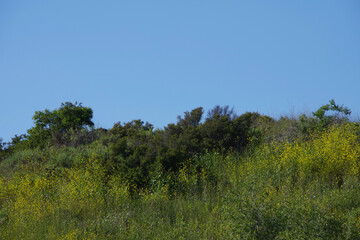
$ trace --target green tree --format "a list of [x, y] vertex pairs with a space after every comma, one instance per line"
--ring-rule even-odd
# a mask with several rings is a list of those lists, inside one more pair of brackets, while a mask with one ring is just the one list
[[28, 130], [28, 145], [31, 147], [44, 147], [52, 136], [65, 134], [67, 132], [71, 130], [73, 131], [80, 130], [86, 127], [91, 127], [95, 125], [91, 120], [93, 116], [93, 112], [91, 108], [83, 107], [81, 103], [76, 103], [66, 102], [62, 103], [60, 108], [52, 111], [46, 109], [43, 111], [36, 111], [33, 118], [35, 125], [34, 127]]
[[209, 110], [207, 114], [207, 119], [211, 119], [213, 120], [215, 118], [224, 116], [228, 116], [230, 120], [233, 120], [238, 117], [234, 110], [234, 108], [229, 109], [229, 105], [224, 106], [216, 105], [213, 109]]
[[149, 175], [154, 165], [155, 159], [156, 156], [151, 143], [154, 133], [152, 129], [154, 127], [147, 122], [145, 123], [139, 119], [126, 123], [123, 125], [119, 122], [114, 124], [113, 128], [110, 130], [111, 138], [111, 143], [110, 147], [111, 151], [111, 159], [109, 159], [107, 168], [112, 169], [113, 172], [119, 172], [122, 180], [131, 184], [131, 187], [145, 187], [149, 180]]
[[[342, 104], [341, 106], [336, 104], [334, 100], [333, 99], [327, 104], [322, 106], [315, 112], [313, 112], [313, 116], [318, 120], [320, 129], [323, 129], [332, 124], [340, 123], [345, 120], [348, 120], [348, 116], [351, 114], [351, 110], [349, 108], [345, 107]], [[330, 110], [333, 114], [327, 114]]]
[[199, 107], [194, 109], [190, 112], [186, 111], [185, 113], [184, 111], [184, 118], [183, 118], [180, 116], [178, 116], [178, 125], [182, 127], [188, 127], [186, 126], [196, 127], [199, 125], [203, 114], [203, 108], [201, 107]]

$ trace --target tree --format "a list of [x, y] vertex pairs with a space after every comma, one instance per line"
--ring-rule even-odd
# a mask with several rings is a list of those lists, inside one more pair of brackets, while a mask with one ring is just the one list
[[0, 163], [2, 161], [5, 151], [5, 143], [4, 145], [3, 140], [0, 136]]
[[131, 183], [131, 187], [145, 187], [149, 180], [149, 175], [155, 162], [156, 154], [153, 150], [151, 140], [154, 134], [152, 125], [147, 122], [145, 123], [139, 119], [126, 123], [123, 125], [119, 122], [114, 124], [113, 128], [110, 130], [111, 138], [111, 143], [110, 147], [111, 151], [111, 158], [109, 159], [107, 168], [114, 172], [119, 172], [123, 181]]
[[51, 137], [57, 134], [61, 135], [71, 130], [75, 131], [80, 130], [86, 127], [91, 127], [95, 125], [91, 120], [93, 116], [93, 112], [91, 108], [83, 107], [81, 103], [76, 103], [66, 102], [62, 103], [60, 108], [52, 111], [46, 109], [43, 111], [36, 111], [33, 118], [35, 125], [34, 127], [28, 130], [28, 143], [30, 147], [43, 147], [48, 141]]
[[35, 123], [35, 127], [32, 129], [41, 130], [48, 129], [52, 132], [65, 132], [69, 130], [79, 130], [87, 126], [93, 126], [94, 124], [91, 120], [93, 116], [93, 112], [91, 108], [83, 107], [81, 103], [74, 102], [76, 103], [74, 104], [70, 102], [62, 103], [60, 108], [51, 112], [45, 108], [45, 112], [36, 111], [33, 119]]
[[220, 105], [216, 105], [213, 109], [209, 110], [207, 114], [207, 119], [213, 119], [218, 117], [219, 118], [223, 116], [228, 116], [229, 118], [229, 120], [233, 120], [238, 117], [235, 112], [233, 107], [230, 109], [228, 105], [221, 107]]
[[[319, 122], [321, 130], [331, 124], [337, 123], [341, 123], [343, 120], [347, 120], [349, 115], [351, 114], [351, 110], [349, 108], [345, 107], [342, 104], [341, 106], [336, 104], [334, 100], [333, 99], [328, 103], [331, 103], [322, 106], [315, 112], [313, 112], [313, 115]], [[334, 112], [334, 114], [330, 115], [325, 115], [330, 111]]]
[[178, 125], [182, 127], [190, 126], [193, 127], [197, 127], [200, 123], [203, 113], [203, 108], [201, 107], [199, 107], [194, 109], [190, 112], [187, 112], [189, 111], [184, 112], [184, 118], [181, 118], [181, 116], [178, 116]]

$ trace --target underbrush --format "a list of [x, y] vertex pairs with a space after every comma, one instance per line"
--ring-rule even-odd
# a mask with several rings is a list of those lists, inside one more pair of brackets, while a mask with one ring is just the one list
[[[109, 174], [106, 163], [107, 149], [95, 144], [88, 148], [80, 151], [69, 149], [50, 155], [33, 153], [23, 153], [23, 159], [14, 173], [10, 175], [3, 174], [0, 180], [0, 239], [360, 239], [360, 149], [359, 140], [356, 134], [358, 130], [353, 124], [339, 126], [335, 126], [325, 131], [312, 135], [309, 141], [281, 142], [274, 142], [254, 148], [243, 154], [224, 155], [211, 153], [196, 156], [184, 162], [178, 172], [166, 173], [159, 170], [157, 174], [152, 175], [149, 187], [138, 190], [131, 181], [124, 182], [122, 176], [115, 174]], [[20, 156], [13, 155], [8, 162], [19, 162]], [[62, 164], [71, 161], [70, 168]], [[52, 165], [58, 168], [48, 168]]]

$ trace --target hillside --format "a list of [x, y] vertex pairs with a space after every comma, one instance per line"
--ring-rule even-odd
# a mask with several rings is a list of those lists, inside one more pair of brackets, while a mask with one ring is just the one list
[[192, 110], [179, 117], [177, 123], [169, 124], [163, 129], [154, 129], [150, 123], [137, 120], [126, 123], [117, 122], [111, 129], [94, 128], [92, 121], [92, 109], [77, 103], [63, 103], [59, 109], [35, 112], [34, 125], [26, 134], [14, 137], [11, 143], [1, 143], [0, 162], [0, 239], [360, 239], [360, 130], [359, 123], [348, 120], [351, 110], [332, 101], [323, 105], [310, 116], [273, 118], [249, 111], [238, 116], [232, 108], [217, 106], [208, 111], [205, 117], [201, 107]]

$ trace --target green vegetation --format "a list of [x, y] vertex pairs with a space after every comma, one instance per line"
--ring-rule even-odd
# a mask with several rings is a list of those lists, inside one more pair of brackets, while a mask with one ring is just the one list
[[223, 107], [217, 106], [208, 112], [207, 116], [202, 122], [203, 108], [197, 108], [179, 117], [177, 124], [170, 124], [162, 130], [154, 130], [151, 124], [136, 120], [126, 123], [116, 123], [110, 130], [93, 128], [91, 109], [78, 104], [64, 103], [59, 109], [52, 111], [36, 112], [34, 117], [35, 125], [27, 134], [15, 138], [7, 145], [1, 142], [0, 161], [0, 239], [360, 239], [360, 127], [358, 123], [349, 121], [350, 110], [332, 101], [309, 116], [302, 115], [297, 118], [283, 117], [277, 120], [257, 113], [245, 113], [238, 116], [227, 106]]

